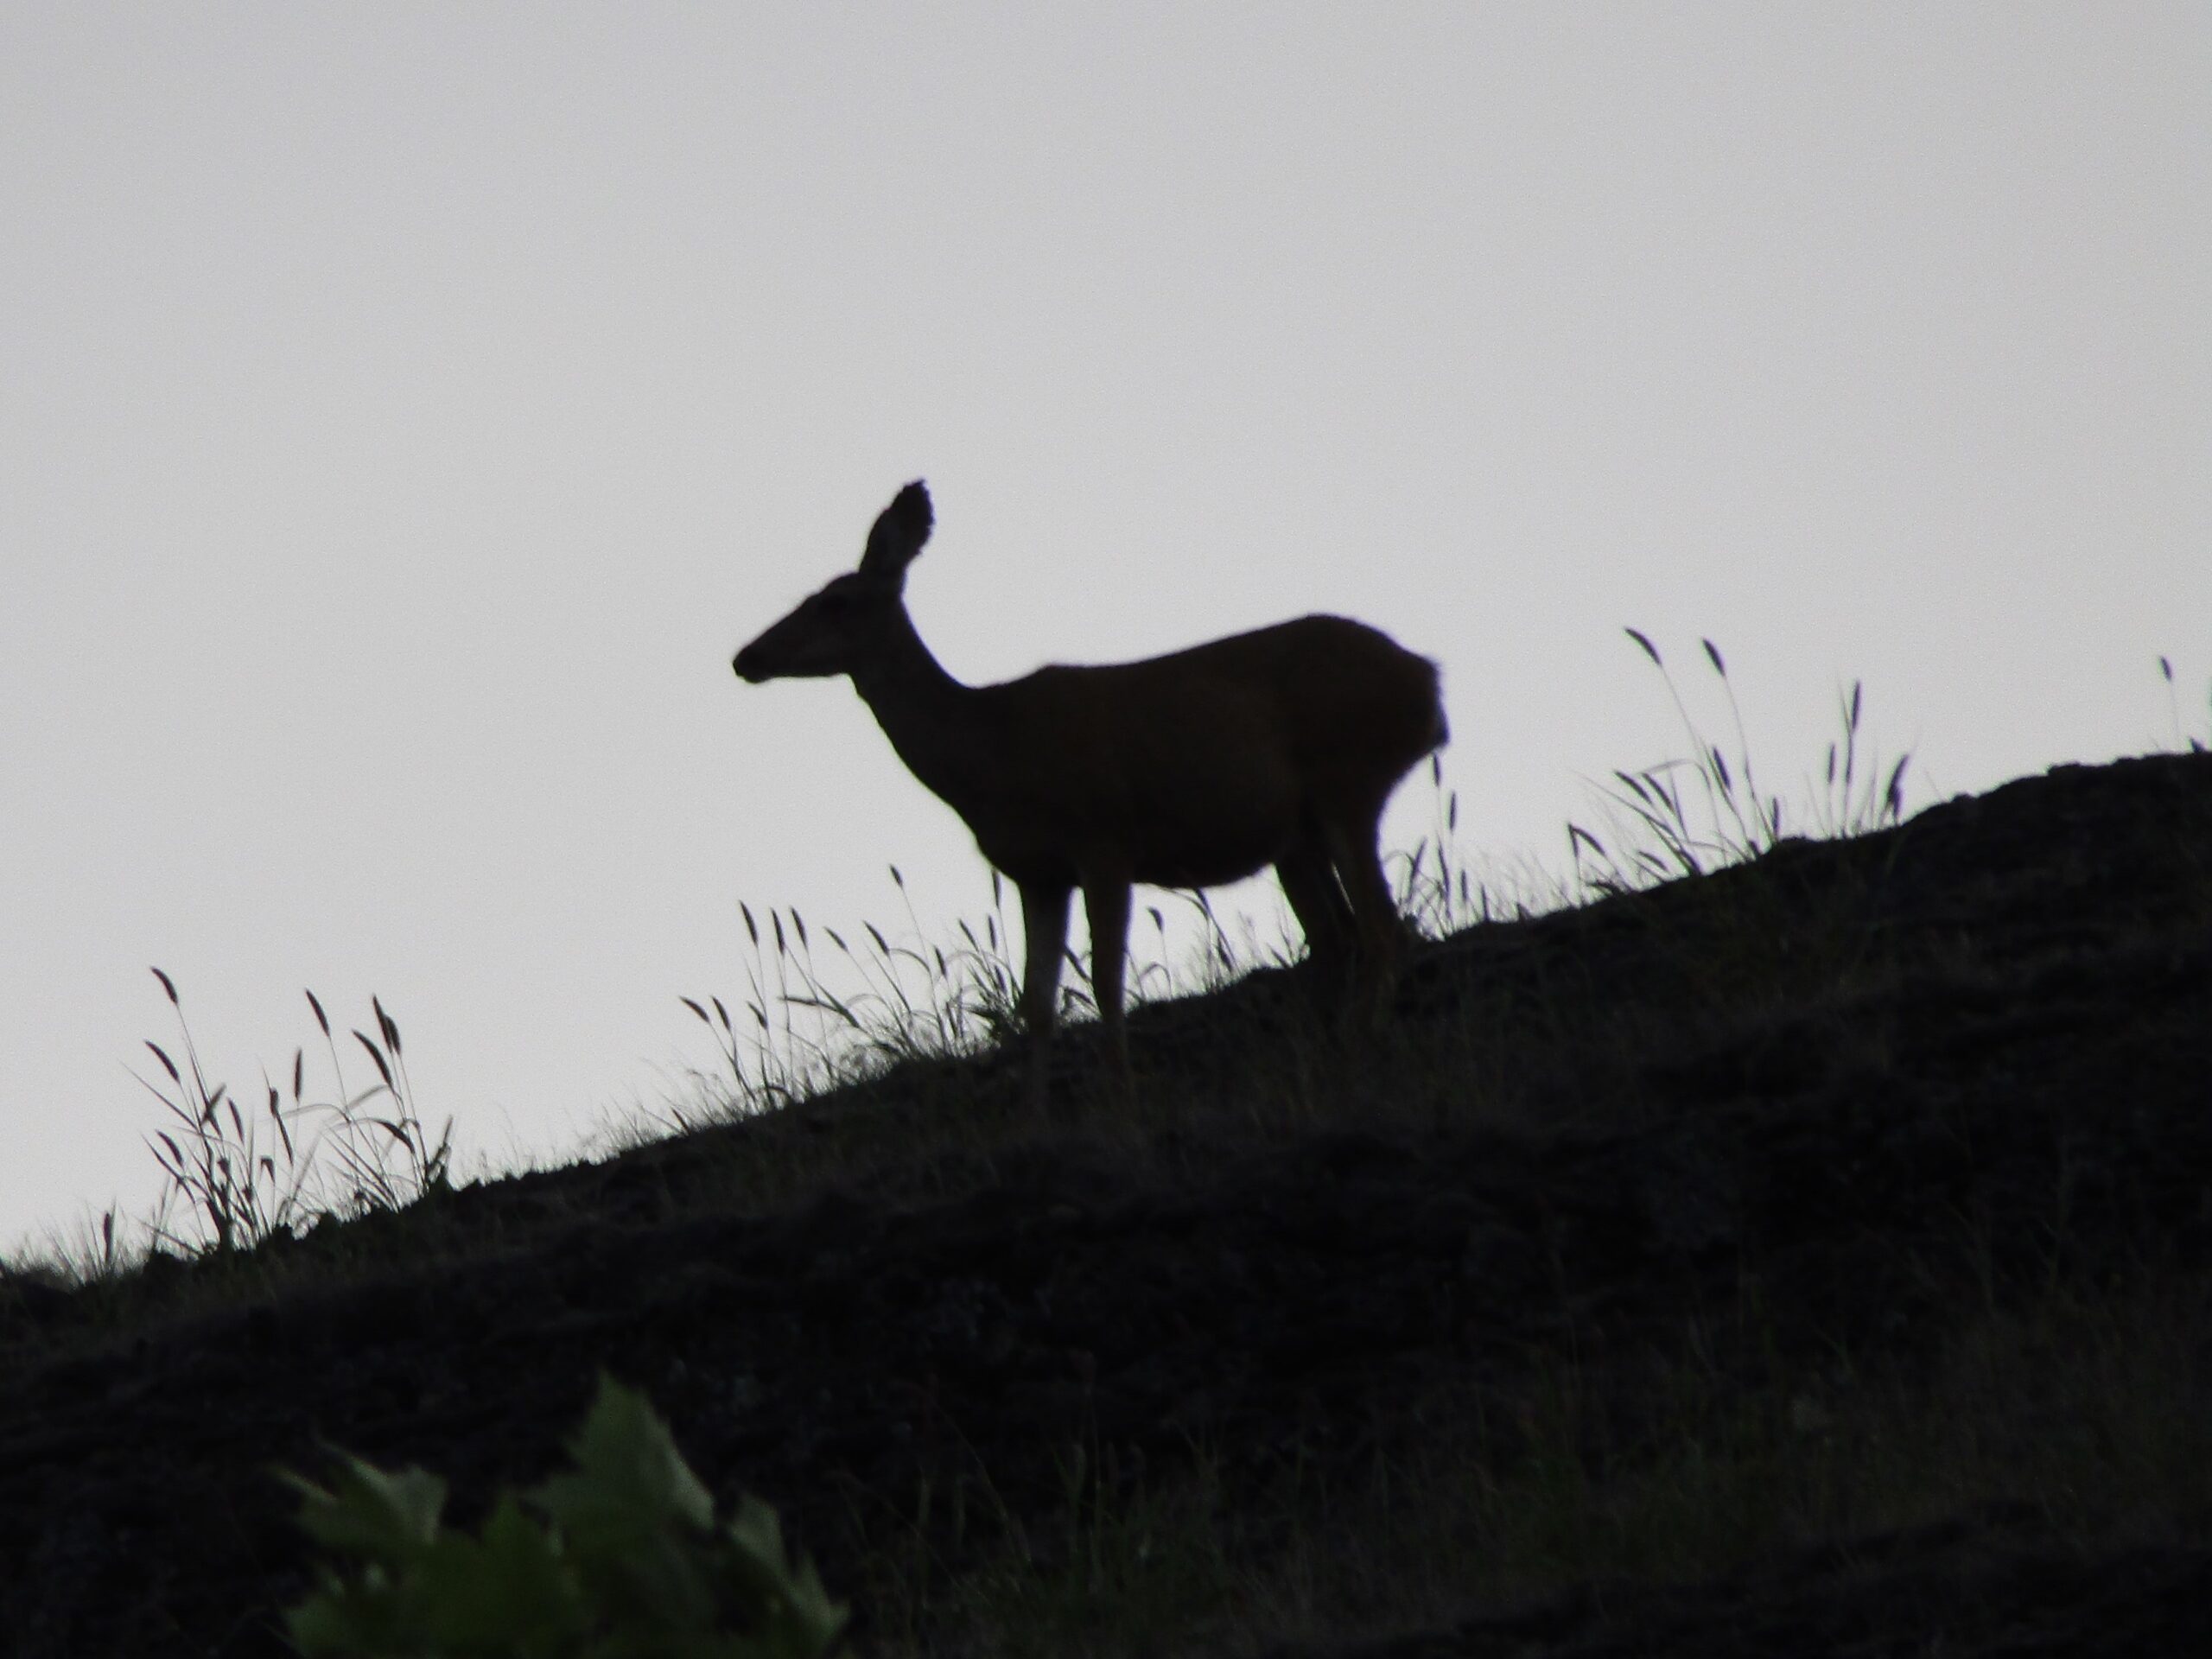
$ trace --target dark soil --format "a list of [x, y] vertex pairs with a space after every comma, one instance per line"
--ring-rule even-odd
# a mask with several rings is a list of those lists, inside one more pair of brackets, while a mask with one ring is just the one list
[[[977, 1149], [880, 1158], [789, 1207], [717, 1211], [713, 1170], [864, 1119], [890, 1125], [1011, 1092], [1001, 1063], [944, 1063], [780, 1114], [583, 1167], [470, 1189], [270, 1251], [257, 1281], [235, 1263], [174, 1265], [125, 1286], [72, 1293], [0, 1282], [0, 1652], [30, 1659], [280, 1653], [271, 1613], [303, 1590], [308, 1560], [272, 1464], [320, 1469], [327, 1444], [445, 1474], [463, 1521], [498, 1487], [548, 1473], [603, 1368], [645, 1389], [716, 1492], [760, 1491], [849, 1595], [886, 1525], [924, 1486], [987, 1480], [1001, 1514], [1042, 1518], [1062, 1502], [1068, 1448], [1092, 1445], [1158, 1479], [1201, 1447], [1255, 1479], [1289, 1458], [1355, 1471], [1404, 1440], [1409, 1402], [1510, 1382], [1546, 1353], [1666, 1355], [1690, 1338], [1724, 1370], [1747, 1301], [1758, 1306], [1758, 1353], [1909, 1356], [1941, 1338], [1961, 1302], [2034, 1281], [2201, 1283], [2212, 1259], [2212, 754], [2057, 769], [1852, 842], [1786, 843], [1751, 865], [1560, 915], [1482, 926], [1433, 950], [1408, 977], [1389, 1054], [1341, 1080], [1374, 1109], [1295, 1135], [1205, 1109], [1148, 1135], [1066, 1125]], [[2212, 1550], [2050, 1540], [2007, 1514], [1779, 1560], [1704, 1586], [1594, 1589], [1342, 1655], [2156, 1652], [2212, 1627]], [[1138, 1064], [1199, 1100], [1224, 1096], [1304, 1004], [1288, 976], [1262, 975], [1219, 997], [1153, 1011], [1135, 1025]], [[1478, 1034], [1484, 1076], [1439, 1080], [1420, 1055]]]
[[1951, 1525], [1869, 1540], [1739, 1577], [1681, 1589], [1580, 1591], [1522, 1611], [1473, 1617], [1446, 1630], [1347, 1647], [1278, 1652], [1273, 1659], [1527, 1659], [1535, 1655], [1594, 1659], [1676, 1654], [1717, 1659], [1776, 1659], [1776, 1656], [2041, 1655], [2134, 1659], [2202, 1651], [2212, 1585], [2212, 1554], [2198, 1549], [2134, 1548], [2088, 1558], [2037, 1553], [2006, 1538], [2002, 1525]]

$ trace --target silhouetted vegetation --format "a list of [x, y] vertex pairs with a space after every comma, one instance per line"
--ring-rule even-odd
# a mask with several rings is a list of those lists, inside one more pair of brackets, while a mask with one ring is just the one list
[[[312, 1561], [273, 1464], [327, 1469], [327, 1445], [446, 1476], [455, 1527], [479, 1527], [499, 1491], [542, 1481], [605, 1368], [650, 1400], [716, 1497], [760, 1493], [853, 1614], [856, 1651], [911, 1654], [1681, 1652], [2180, 1650], [2212, 1607], [2212, 755], [2193, 751], [2056, 771], [1904, 816], [1899, 762], [1871, 757], [1854, 691], [1801, 840], [1742, 740], [1615, 777], [1614, 820], [1575, 830], [1585, 892], [1545, 905], [1473, 880], [1451, 842], [1458, 809], [1440, 790], [1437, 837], [1395, 863], [1402, 895], [1430, 934], [1379, 1033], [1342, 1025], [1295, 962], [1249, 963], [1218, 925], [1196, 988], [1154, 976], [1130, 1026], [1137, 1099], [1120, 1101], [1089, 1026], [1058, 1050], [1051, 1120], [1027, 1110], [1003, 924], [986, 917], [950, 948], [748, 909], [749, 987], [689, 1003], [721, 1051], [674, 1134], [595, 1163], [465, 1186], [416, 1178], [389, 1204], [341, 1179], [320, 1226], [283, 1195], [212, 1212], [189, 1256], [92, 1250], [75, 1270], [0, 1280], [0, 1594], [15, 1654], [275, 1654]], [[241, 1146], [247, 1117], [191, 1066], [188, 1039], [160, 1073], [170, 1107]]]

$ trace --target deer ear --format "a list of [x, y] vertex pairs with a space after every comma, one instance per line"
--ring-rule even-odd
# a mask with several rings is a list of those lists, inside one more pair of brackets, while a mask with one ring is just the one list
[[898, 579], [927, 542], [933, 524], [932, 509], [925, 484], [918, 480], [906, 485], [880, 515], [869, 535], [859, 569], [862, 574]]

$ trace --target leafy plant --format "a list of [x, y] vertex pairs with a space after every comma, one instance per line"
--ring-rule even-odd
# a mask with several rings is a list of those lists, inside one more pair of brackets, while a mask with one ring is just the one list
[[810, 1564], [789, 1559], [773, 1509], [749, 1496], [718, 1529], [710, 1496], [683, 1459], [668, 1430], [642, 1396], [602, 1376], [597, 1400], [569, 1446], [575, 1467], [520, 1497], [504, 1493], [475, 1536], [441, 1528], [446, 1484], [418, 1468], [390, 1473], [350, 1455], [328, 1490], [288, 1471], [282, 1477], [302, 1495], [302, 1527], [351, 1566], [319, 1568], [317, 1590], [286, 1616], [290, 1639], [303, 1655], [336, 1659], [816, 1659], [835, 1645], [849, 1614], [828, 1596]]

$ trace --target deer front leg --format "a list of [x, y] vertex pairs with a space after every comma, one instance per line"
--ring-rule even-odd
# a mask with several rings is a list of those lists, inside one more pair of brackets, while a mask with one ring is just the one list
[[1070, 886], [1027, 882], [1020, 886], [1025, 928], [1026, 954], [1021, 1010], [1030, 1044], [1028, 1096], [1031, 1110], [1041, 1116], [1047, 1108], [1050, 1051], [1062, 957], [1065, 951], [1071, 896]]
[[1125, 880], [1095, 877], [1084, 882], [1085, 909], [1091, 938], [1091, 975], [1093, 992], [1109, 1047], [1109, 1064], [1123, 1104], [1133, 1102], [1134, 1088], [1127, 1039], [1124, 1002], [1127, 935], [1132, 898], [1131, 885]]

